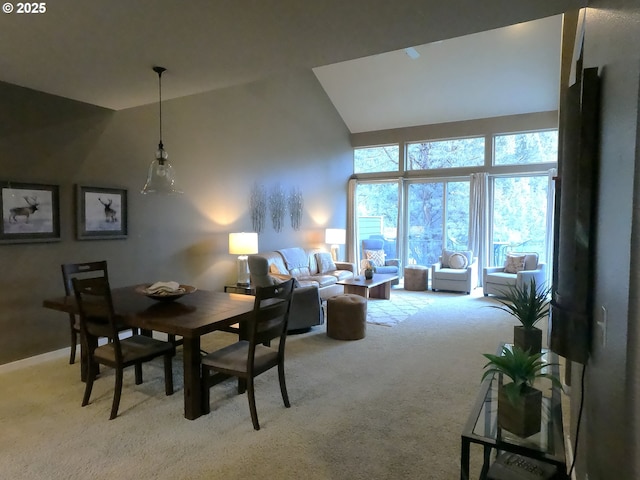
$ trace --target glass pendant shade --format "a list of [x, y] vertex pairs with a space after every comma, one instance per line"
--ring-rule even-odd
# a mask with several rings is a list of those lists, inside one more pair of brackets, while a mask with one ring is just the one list
[[148, 170], [147, 179], [141, 193], [146, 194], [154, 193], [163, 194], [182, 194], [183, 192], [175, 186], [175, 172], [173, 167], [169, 161], [167, 152], [161, 146], [156, 152], [156, 158], [151, 163]]

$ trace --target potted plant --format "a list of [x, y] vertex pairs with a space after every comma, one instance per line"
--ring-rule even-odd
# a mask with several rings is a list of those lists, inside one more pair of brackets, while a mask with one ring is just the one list
[[506, 291], [502, 292], [503, 298], [495, 298], [503, 305], [499, 306], [491, 306], [507, 312], [519, 321], [520, 325], [514, 326], [514, 344], [533, 353], [541, 352], [542, 342], [542, 330], [535, 326], [539, 321], [547, 317], [549, 313], [549, 298], [550, 288], [538, 287], [534, 279], [527, 285], [512, 286]]
[[369, 280], [373, 278], [373, 275], [375, 271], [375, 268], [370, 261], [367, 261], [364, 272], [365, 279]]
[[543, 372], [544, 367], [553, 365], [541, 360], [542, 353], [531, 353], [515, 345], [511, 348], [504, 345], [502, 355], [482, 354], [490, 361], [484, 366], [485, 371], [482, 377], [483, 381], [489, 375], [500, 374], [509, 378], [511, 382], [505, 384], [501, 377], [498, 386], [498, 425], [502, 428], [524, 438], [539, 432], [541, 427], [542, 392], [533, 386], [536, 379], [547, 378], [551, 380], [554, 386], [563, 387], [558, 377], [550, 373]]

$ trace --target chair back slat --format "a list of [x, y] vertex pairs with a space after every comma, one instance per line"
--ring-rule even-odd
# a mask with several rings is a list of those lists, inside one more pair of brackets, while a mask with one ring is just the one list
[[78, 307], [81, 335], [84, 342], [89, 336], [98, 337], [106, 337], [113, 343], [116, 359], [121, 362], [122, 356], [115, 315], [109, 283], [106, 277], [93, 277], [91, 278], [72, 278], [72, 286]]

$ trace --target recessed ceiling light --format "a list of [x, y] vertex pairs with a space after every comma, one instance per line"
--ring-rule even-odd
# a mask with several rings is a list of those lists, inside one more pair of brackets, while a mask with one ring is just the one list
[[420, 55], [415, 48], [411, 47], [403, 49], [405, 52], [410, 58], [415, 60], [416, 59], [420, 57]]

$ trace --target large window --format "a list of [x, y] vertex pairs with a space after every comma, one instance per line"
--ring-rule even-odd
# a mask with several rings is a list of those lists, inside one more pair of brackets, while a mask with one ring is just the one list
[[484, 164], [485, 151], [484, 146], [485, 144], [484, 137], [477, 137], [437, 141], [433, 141], [407, 144], [407, 170], [423, 170], [449, 168], [481, 166]]
[[543, 163], [557, 162], [557, 153], [558, 131], [554, 130], [552, 131], [547, 131], [500, 135], [494, 136], [494, 165], [513, 165]]
[[464, 250], [468, 248], [469, 215], [469, 198], [470, 192], [469, 181], [457, 181], [437, 182], [412, 183], [408, 185], [407, 205], [408, 215], [408, 250], [407, 255], [409, 264], [430, 265], [438, 261], [443, 249]]
[[[503, 264], [508, 251], [537, 252], [542, 262], [549, 263], [550, 244], [553, 207], [549, 171], [557, 166], [558, 130], [518, 131], [507, 133], [508, 124], [499, 122], [494, 132], [487, 132], [487, 124], [483, 122], [477, 126], [483, 133], [466, 130], [467, 135], [456, 138], [418, 140], [401, 137], [414, 133], [412, 128], [405, 133], [393, 132], [392, 141], [397, 143], [354, 149], [354, 170], [357, 181], [355, 204], [358, 237], [356, 260], [360, 257], [360, 240], [372, 236], [384, 237], [388, 258], [400, 258], [402, 265], [415, 264], [429, 266], [438, 261], [443, 249], [458, 250], [472, 249], [482, 262], [480, 267]], [[474, 198], [473, 202], [474, 222], [470, 220], [472, 187]], [[444, 131], [439, 128], [426, 131]]]

